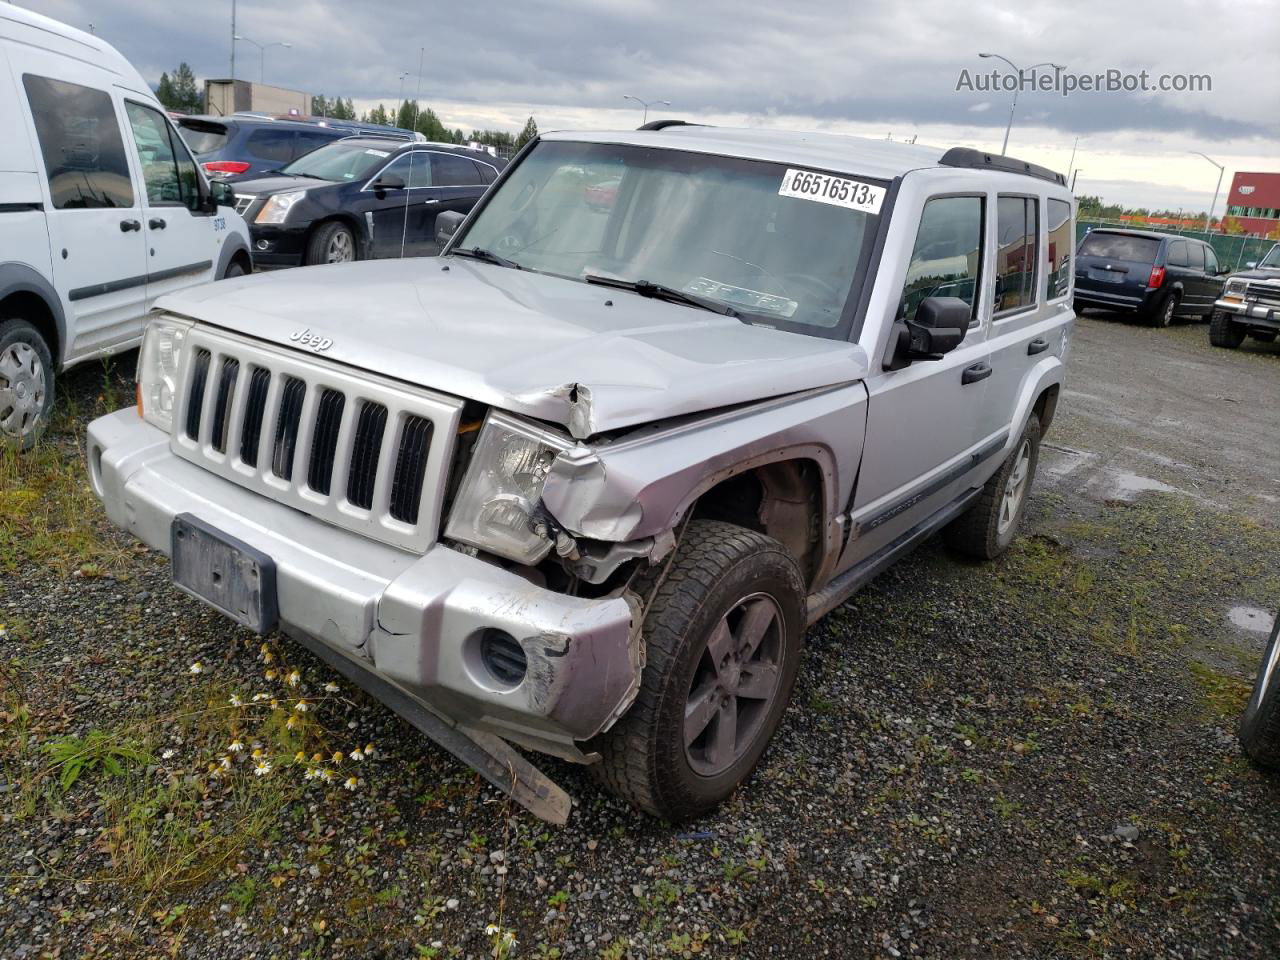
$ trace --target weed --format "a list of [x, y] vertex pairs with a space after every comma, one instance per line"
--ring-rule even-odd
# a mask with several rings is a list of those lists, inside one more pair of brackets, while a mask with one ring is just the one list
[[126, 764], [142, 762], [149, 759], [146, 753], [127, 741], [98, 730], [92, 730], [83, 738], [69, 735], [53, 739], [44, 746], [52, 761], [54, 768], [59, 769], [59, 784], [65, 793], [82, 774], [100, 769], [113, 776], [122, 776], [125, 772]]

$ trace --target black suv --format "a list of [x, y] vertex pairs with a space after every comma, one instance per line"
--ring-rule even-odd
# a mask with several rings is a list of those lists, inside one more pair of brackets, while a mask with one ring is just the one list
[[1101, 228], [1090, 231], [1079, 243], [1075, 268], [1075, 308], [1077, 313], [1086, 306], [1136, 312], [1154, 326], [1167, 327], [1175, 317], [1208, 318], [1222, 290], [1223, 275], [1212, 247], [1202, 241], [1174, 235], [1134, 230]]
[[350, 137], [322, 147], [268, 176], [235, 183], [236, 207], [250, 226], [255, 264], [262, 267], [303, 265], [389, 257], [434, 255], [440, 251], [435, 239], [436, 216], [444, 211], [468, 212], [506, 164], [487, 153], [448, 144], [404, 143], [382, 137]]
[[[260, 176], [283, 166], [325, 144], [363, 132], [344, 121], [323, 122], [276, 119], [270, 116], [237, 115], [227, 116], [191, 116], [178, 118], [176, 122], [184, 140], [211, 179], [234, 181]], [[394, 137], [408, 141], [416, 137], [411, 131], [379, 126], [377, 135]]]

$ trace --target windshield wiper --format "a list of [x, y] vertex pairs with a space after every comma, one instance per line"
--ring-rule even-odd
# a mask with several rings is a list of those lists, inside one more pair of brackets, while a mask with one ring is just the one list
[[528, 269], [514, 260], [503, 257], [483, 248], [474, 247], [472, 248], [461, 248], [452, 250], [451, 255], [463, 256], [505, 267], [521, 270]]
[[583, 278], [586, 283], [606, 286], [630, 291], [646, 297], [700, 308], [717, 314], [743, 320], [742, 315], [734, 308], [722, 302], [688, 293], [675, 288], [645, 280], [631, 281], [596, 275], [588, 275]]

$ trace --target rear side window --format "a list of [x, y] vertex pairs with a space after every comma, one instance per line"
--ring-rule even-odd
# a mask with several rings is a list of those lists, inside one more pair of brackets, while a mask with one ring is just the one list
[[1035, 304], [1036, 297], [1038, 229], [1038, 201], [1033, 198], [1000, 196], [997, 203], [996, 299], [995, 310], [996, 315], [1024, 309]]
[[1078, 252], [1080, 256], [1091, 256], [1150, 264], [1154, 263], [1159, 247], [1159, 241], [1153, 238], [1095, 231], [1087, 235], [1081, 242]]
[[179, 118], [178, 125], [183, 139], [193, 153], [200, 155], [211, 153], [222, 148], [226, 143], [228, 136], [227, 128], [223, 125], [199, 121], [191, 121]]
[[132, 207], [134, 200], [124, 143], [110, 96], [102, 90], [28, 74], [23, 79], [41, 150], [54, 209], [79, 209]]
[[983, 198], [975, 196], [933, 198], [925, 203], [898, 311], [899, 320], [914, 319], [920, 302], [929, 297], [958, 297], [970, 305], [971, 317], [976, 317], [976, 290], [981, 273], [983, 226]]
[[272, 162], [286, 163], [294, 158], [294, 132], [289, 130], [262, 129], [252, 132], [246, 141], [244, 149], [251, 156]]
[[1189, 267], [1187, 244], [1185, 240], [1174, 240], [1169, 243], [1166, 259], [1166, 266], [1183, 267]]
[[432, 178], [435, 186], [463, 186], [476, 185], [482, 182], [475, 164], [468, 158], [444, 154], [432, 154]]
[[293, 150], [294, 156], [301, 156], [337, 138], [324, 133], [307, 131], [297, 131], [295, 134], [296, 140]]
[[497, 173], [495, 168], [483, 162], [476, 162], [476, 165], [480, 172], [483, 183], [488, 184], [492, 183], [496, 179]]
[[1204, 247], [1198, 243], [1193, 242], [1189, 244], [1188, 253], [1189, 265], [1193, 270], [1200, 271], [1204, 271]]
[[1049, 198], [1046, 203], [1048, 242], [1047, 258], [1048, 264], [1048, 295], [1050, 299], [1064, 296], [1069, 292], [1071, 273], [1071, 254], [1073, 246], [1073, 234], [1071, 218], [1071, 204], [1065, 201]]

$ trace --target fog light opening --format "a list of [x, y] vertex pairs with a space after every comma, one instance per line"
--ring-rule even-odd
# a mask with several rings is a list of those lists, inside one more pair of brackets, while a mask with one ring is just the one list
[[527, 672], [528, 664], [526, 654], [517, 640], [505, 631], [489, 627], [481, 633], [479, 646], [480, 660], [492, 678], [505, 687], [516, 687], [522, 682]]

